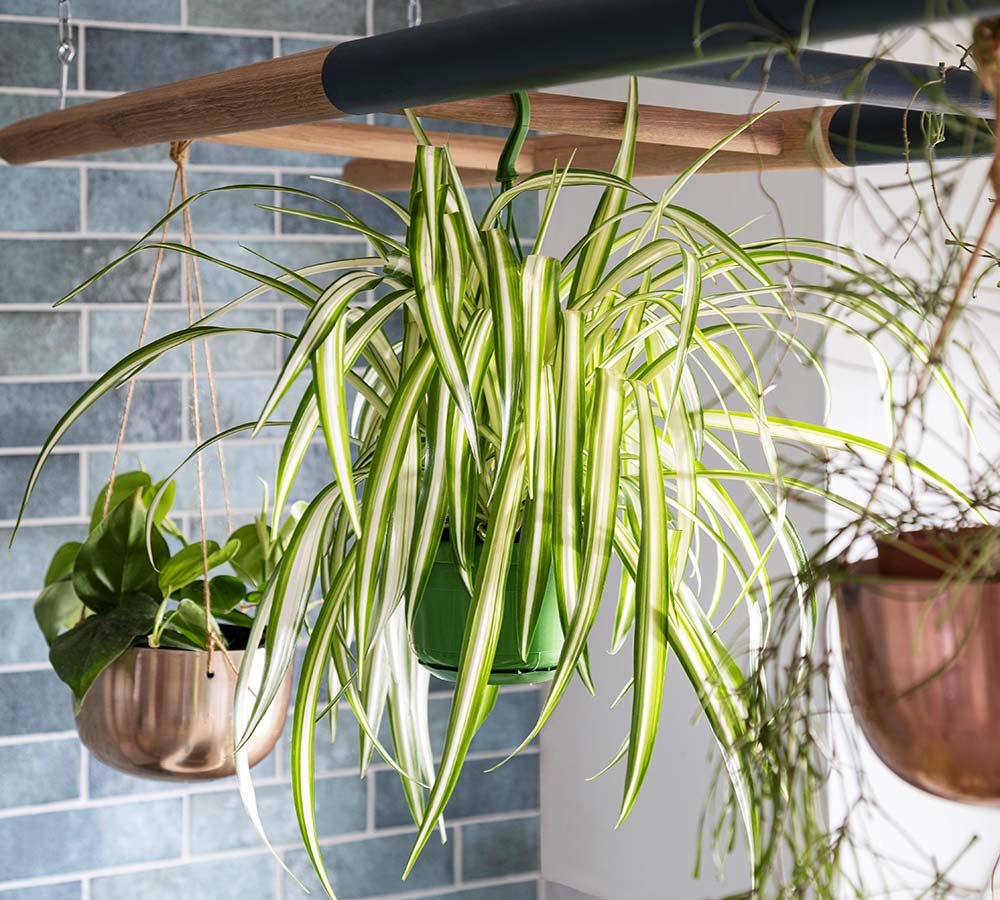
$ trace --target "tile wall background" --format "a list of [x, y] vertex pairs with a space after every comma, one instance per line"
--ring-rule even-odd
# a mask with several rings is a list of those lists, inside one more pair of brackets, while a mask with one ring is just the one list
[[[88, 381], [136, 343], [153, 256], [129, 264], [58, 312], [50, 303], [119, 252], [162, 213], [171, 179], [165, 148], [157, 147], [17, 169], [0, 165], [0, 602], [0, 900], [231, 900], [290, 900], [303, 895], [258, 844], [231, 783], [184, 787], [121, 776], [89, 758], [74, 735], [69, 693], [50, 671], [31, 607], [50, 553], [62, 542], [81, 536], [94, 495], [107, 476], [123, 397], [106, 398], [87, 413], [46, 468], [13, 552], [5, 550], [32, 455], [57, 418]], [[341, 898], [423, 898], [433, 900], [536, 900], [539, 892], [538, 756], [532, 750], [489, 777], [480, 772], [519, 742], [534, 720], [539, 700], [536, 690], [509, 690], [474, 745], [475, 757], [450, 807], [448, 845], [431, 843], [407, 884], [397, 878], [413, 835], [397, 778], [384, 768], [363, 784], [355, 774], [357, 740], [347, 716], [336, 746], [321, 743], [318, 820]], [[73, 0], [78, 54], [70, 84], [72, 102], [187, 77], [406, 24], [406, 0]], [[306, 220], [284, 219], [254, 207], [253, 202], [274, 202], [273, 190], [253, 195], [221, 194], [197, 208], [194, 222], [204, 249], [249, 265], [262, 265], [239, 248], [240, 241], [289, 266], [358, 253], [358, 242]], [[57, 86], [55, 0], [0, 0], [0, 124], [53, 109]], [[164, 474], [191, 448], [191, 382], [183, 355], [151, 368], [141, 381], [126, 441], [125, 464]], [[236, 182], [317, 187], [308, 174], [337, 174], [343, 160], [198, 144], [190, 152], [192, 190]], [[222, 427], [254, 418], [280, 356], [276, 343], [258, 335], [215, 345]], [[283, 745], [256, 770], [265, 821], [288, 864], [310, 882], [289, 798], [287, 745]], [[259, 477], [272, 478], [276, 446], [267, 440], [228, 442], [227, 461], [237, 518], [246, 519], [261, 501]], [[175, 265], [166, 264], [150, 333], [163, 333], [186, 323]], [[243, 323], [295, 330], [301, 312], [269, 298], [242, 313]], [[499, 4], [496, 0], [423, 0], [426, 20]], [[243, 285], [232, 276], [205, 268], [203, 275], [209, 302], [229, 300]], [[331, 477], [319, 447], [300, 478], [300, 493], [308, 495]], [[182, 476], [177, 507], [190, 529], [196, 491], [190, 477]], [[213, 523], [222, 528], [218, 474], [207, 459]], [[439, 744], [449, 704], [444, 692], [431, 705]], [[361, 198], [351, 197], [354, 210], [376, 214]], [[533, 211], [522, 211], [529, 231]]]

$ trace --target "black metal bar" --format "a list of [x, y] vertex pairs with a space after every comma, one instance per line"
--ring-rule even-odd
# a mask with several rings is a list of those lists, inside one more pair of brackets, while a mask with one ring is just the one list
[[805, 33], [810, 41], [821, 41], [920, 24], [968, 13], [983, 15], [1000, 11], [996, 0], [780, 0], [528, 0], [519, 4], [339, 44], [330, 52], [323, 70], [324, 89], [334, 106], [348, 113], [359, 114], [535, 88], [618, 74], [638, 74], [705, 61], [748, 57], [776, 47], [794, 47]]
[[992, 100], [973, 73], [967, 70], [949, 70], [941, 83], [941, 74], [936, 67], [888, 60], [874, 60], [842, 54], [805, 50], [792, 57], [787, 54], [776, 54], [745, 60], [718, 61], [648, 73], [653, 77], [684, 82], [736, 87], [756, 91], [764, 87], [769, 91], [796, 96], [863, 103], [867, 105], [919, 110], [964, 111], [977, 116], [988, 117], [992, 116]]
[[936, 159], [954, 159], [990, 156], [994, 153], [994, 137], [984, 122], [967, 116], [948, 115], [928, 117], [921, 112], [851, 104], [838, 109], [831, 119], [828, 132], [830, 149], [837, 160], [846, 166], [925, 161], [930, 154]]

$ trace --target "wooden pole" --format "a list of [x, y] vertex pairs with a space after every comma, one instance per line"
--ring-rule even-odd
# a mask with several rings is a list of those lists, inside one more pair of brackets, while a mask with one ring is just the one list
[[[720, 151], [713, 155], [700, 170], [705, 173], [726, 173], [843, 167], [830, 150], [828, 135], [829, 121], [839, 107], [822, 107], [814, 109], [796, 109], [776, 113], [786, 137], [784, 150], [778, 156]], [[567, 165], [572, 157], [574, 166], [606, 170], [613, 164], [618, 151], [618, 142], [597, 138], [552, 135], [535, 138], [527, 143], [536, 171]], [[343, 179], [364, 188], [388, 192], [408, 191], [412, 180], [411, 162], [374, 159], [354, 159], [344, 165]], [[634, 178], [677, 176], [695, 162], [704, 151], [691, 148], [639, 143], [636, 148]], [[489, 169], [465, 169], [460, 171], [465, 187], [481, 187], [495, 184], [494, 173]]]
[[[208, 142], [276, 149], [355, 156], [368, 159], [411, 164], [415, 158], [416, 140], [410, 129], [339, 121], [325, 121], [210, 137]], [[457, 166], [462, 169], [494, 173], [504, 144], [503, 139], [486, 136], [429, 131], [428, 136], [436, 146], [447, 146]], [[535, 170], [530, 144], [520, 155], [517, 164], [517, 171], [522, 174]]]
[[330, 48], [322, 48], [89, 103], [27, 119], [0, 130], [0, 156], [13, 165], [242, 131], [339, 117], [344, 115], [329, 102], [321, 81], [322, 66]]
[[[348, 182], [357, 186], [385, 193], [402, 192], [409, 192], [412, 182], [413, 164], [406, 162], [397, 162], [369, 159], [355, 159], [346, 163], [343, 168], [343, 179]], [[459, 173], [465, 188], [487, 187], [495, 184], [495, 171], [460, 169]]]
[[[539, 92], [529, 93], [532, 128], [538, 131], [621, 140], [627, 105], [623, 102]], [[637, 139], [641, 142], [704, 149], [708, 149], [745, 123], [750, 116], [726, 114], [639, 104]], [[463, 100], [419, 107], [416, 111], [421, 116], [439, 119], [509, 127], [514, 121], [514, 103], [508, 94], [469, 100]], [[729, 151], [777, 156], [782, 150], [783, 130], [780, 122], [767, 115], [729, 143]]]

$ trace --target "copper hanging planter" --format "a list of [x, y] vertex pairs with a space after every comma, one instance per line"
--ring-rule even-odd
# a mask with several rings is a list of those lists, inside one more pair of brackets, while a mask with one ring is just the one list
[[856, 720], [877, 755], [897, 775], [917, 787], [947, 799], [977, 804], [1000, 805], [1000, 581], [989, 579], [908, 578], [882, 572], [873, 559], [851, 569], [848, 579], [837, 588], [837, 606], [848, 693]]
[[[87, 694], [75, 721], [80, 738], [96, 759], [119, 771], [145, 778], [182, 781], [217, 779], [234, 774], [233, 741], [233, 702], [237, 676], [217, 653], [213, 678], [206, 677], [206, 652], [166, 649], [132, 648], [103, 671]], [[278, 694], [247, 745], [250, 765], [255, 765], [272, 751], [285, 724], [291, 688], [290, 669]], [[230, 651], [230, 656], [237, 668], [243, 659], [243, 651]]]

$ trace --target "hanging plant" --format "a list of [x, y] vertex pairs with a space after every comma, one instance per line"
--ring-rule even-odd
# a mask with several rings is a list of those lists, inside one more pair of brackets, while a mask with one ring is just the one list
[[[308, 310], [286, 358], [258, 420], [230, 430], [260, 431], [294, 386], [303, 390], [276, 468], [273, 523], [279, 520], [305, 451], [321, 431], [335, 476], [300, 515], [279, 565], [263, 587], [247, 653], [265, 658], [257, 696], [236, 700], [236, 743], [241, 748], [263, 719], [285, 678], [308, 617], [309, 641], [296, 694], [291, 759], [293, 795], [305, 844], [326, 892], [333, 897], [316, 834], [312, 773], [316, 722], [345, 698], [360, 725], [362, 773], [376, 751], [399, 773], [418, 831], [405, 873], [440, 824], [475, 733], [490, 712], [503, 676], [552, 677], [538, 721], [521, 746], [527, 746], [551, 716], [575, 676], [591, 687], [588, 651], [601, 601], [616, 603], [614, 631], [600, 640], [615, 653], [632, 641], [633, 674], [621, 693], [632, 704], [631, 725], [612, 764], [626, 763], [620, 821], [629, 816], [650, 763], [659, 720], [668, 650], [681, 666], [718, 744], [759, 884], [781, 856], [780, 842], [810, 839], [783, 829], [784, 811], [803, 806], [814, 819], [820, 798], [790, 789], [795, 773], [784, 769], [762, 667], [775, 595], [772, 570], [805, 573], [810, 564], [787, 504], [800, 495], [860, 513], [858, 504], [788, 470], [778, 448], [787, 443], [821, 453], [847, 450], [902, 463], [965, 502], [962, 493], [925, 466], [870, 438], [776, 415], [766, 401], [770, 384], [760, 368], [759, 336], [826, 380], [818, 356], [787, 323], [795, 319], [846, 334], [882, 358], [865, 333], [885, 330], [903, 354], [926, 362], [929, 349], [904, 322], [918, 304], [891, 272], [865, 256], [865, 274], [845, 249], [808, 239], [744, 241], [676, 202], [681, 189], [725, 139], [654, 199], [631, 183], [638, 99], [632, 82], [621, 150], [612, 173], [563, 168], [506, 185], [478, 218], [446, 149], [430, 146], [414, 119], [418, 145], [409, 205], [365, 190], [397, 219], [401, 241], [318, 194], [268, 184], [290, 198], [320, 202], [327, 211], [281, 208], [364, 236], [373, 254], [269, 275], [227, 263], [180, 244], [141, 241], [124, 256], [164, 247], [219, 264], [256, 280], [256, 288], [185, 329], [151, 342], [112, 367], [61, 420], [40, 453], [28, 490], [57, 441], [94, 400], [178, 346], [243, 330], [221, 325], [229, 312], [273, 290]], [[561, 190], [580, 184], [604, 189], [596, 212], [574, 247], [562, 259], [544, 255], [547, 230]], [[435, 770], [426, 727], [427, 674], [418, 659], [456, 681], [443, 752]], [[530, 247], [515, 236], [512, 203], [538, 194], [543, 198], [540, 225]], [[811, 579], [800, 579], [796, 595], [805, 653], [817, 628]], [[732, 581], [747, 624], [729, 643], [717, 627], [735, 611], [723, 601]], [[800, 263], [821, 274], [815, 282], [789, 283], [787, 268]], [[240, 780], [248, 810], [263, 834], [245, 769]], [[429, 646], [431, 629], [446, 636], [448, 662]], [[932, 365], [938, 387], [962, 407], [944, 372]], [[402, 338], [394, 343], [383, 330], [392, 316], [402, 318]], [[385, 713], [393, 726], [391, 749], [377, 739]], [[306, 615], [317, 582], [324, 598], [314, 618]], [[321, 687], [332, 682], [330, 703], [320, 708]], [[355, 304], [372, 290], [380, 297], [368, 307]], [[612, 555], [622, 566], [610, 584]]]
[[[171, 478], [155, 484], [144, 470], [119, 473], [98, 494], [85, 541], [64, 543], [54, 554], [34, 608], [38, 624], [50, 646], [50, 660], [58, 676], [72, 689], [76, 705], [76, 723], [83, 742], [104, 762], [123, 771], [148, 777], [189, 779], [221, 777], [234, 772], [232, 745], [232, 709], [234, 677], [251, 635], [254, 611], [261, 588], [280, 559], [281, 550], [300, 510], [296, 509], [272, 541], [264, 518], [236, 529], [223, 546], [212, 540], [187, 543], [169, 515], [177, 487]], [[250, 755], [253, 765], [271, 751], [284, 723], [290, 687], [287, 679], [282, 703], [276, 703], [265, 727], [257, 735]], [[210, 653], [217, 647], [225, 665], [213, 668]]]
[[1000, 778], [997, 773], [1000, 703], [994, 690], [997, 640], [1000, 635], [1000, 585], [997, 568], [1000, 530], [983, 525], [954, 530], [930, 529], [906, 531], [877, 540], [878, 557], [847, 568], [837, 578], [837, 609], [847, 688], [854, 714], [873, 749], [887, 766], [911, 784], [948, 799], [983, 804], [1000, 804]]

